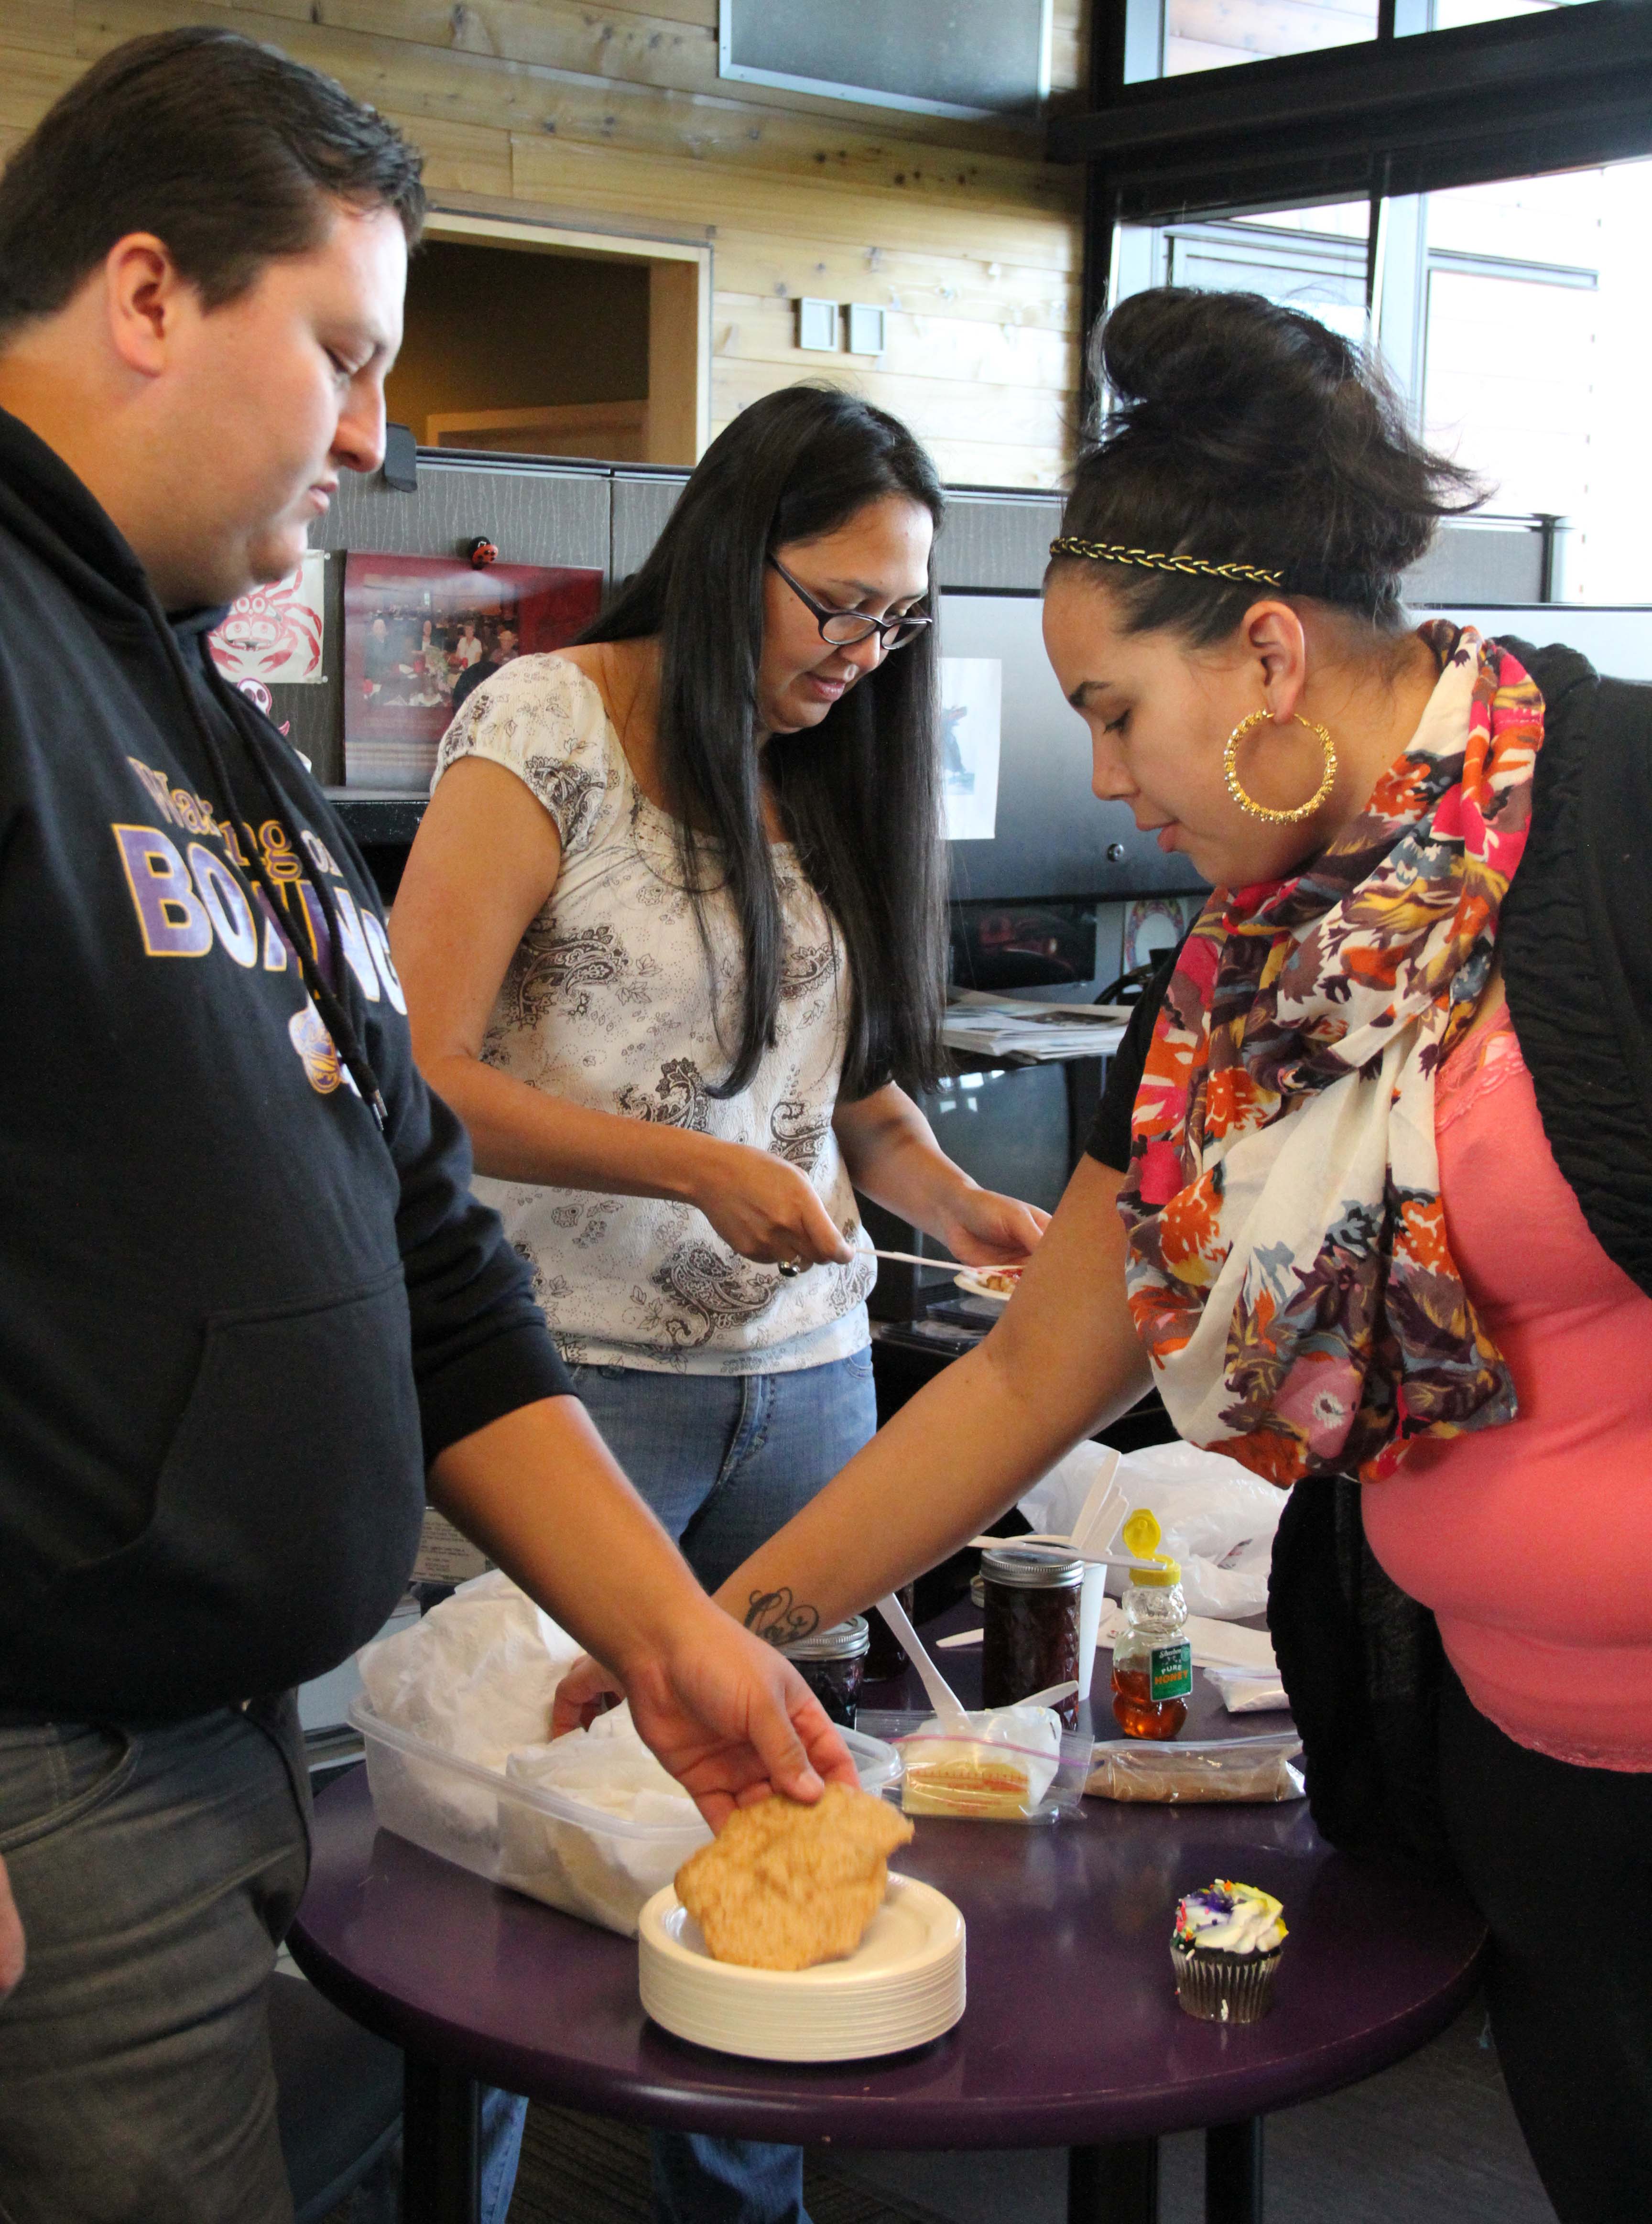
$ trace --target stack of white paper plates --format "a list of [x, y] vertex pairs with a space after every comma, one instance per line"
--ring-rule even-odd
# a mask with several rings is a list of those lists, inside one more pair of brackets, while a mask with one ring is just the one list
[[722, 2051], [774, 2061], [842, 2061], [898, 2052], [942, 2035], [960, 2019], [965, 2006], [965, 1925], [959, 1910], [943, 1894], [917, 1880], [891, 1874], [885, 1899], [854, 1955], [797, 1972], [756, 1969], [712, 1959], [699, 1930], [668, 1886], [649, 1900], [641, 1914], [639, 1931], [640, 1991], [645, 2012], [675, 2035]]

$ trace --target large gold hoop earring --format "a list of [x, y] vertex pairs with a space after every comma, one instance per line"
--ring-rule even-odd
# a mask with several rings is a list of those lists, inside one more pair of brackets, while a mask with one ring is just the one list
[[1297, 824], [1312, 816], [1331, 793], [1339, 768], [1332, 739], [1325, 726], [1295, 713], [1295, 722], [1305, 726], [1318, 737], [1323, 751], [1324, 767], [1319, 787], [1309, 800], [1291, 810], [1277, 810], [1260, 804], [1244, 789], [1236, 768], [1238, 744], [1249, 731], [1271, 716], [1265, 707], [1248, 715], [1231, 732], [1225, 747], [1223, 766], [1225, 784], [1234, 802], [1244, 812], [1270, 824]]

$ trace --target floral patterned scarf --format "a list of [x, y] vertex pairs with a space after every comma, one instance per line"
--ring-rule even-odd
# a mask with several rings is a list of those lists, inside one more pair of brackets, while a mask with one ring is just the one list
[[1441, 1062], [1470, 1027], [1493, 964], [1500, 905], [1524, 848], [1544, 705], [1534, 682], [1510, 654], [1472, 631], [1438, 622], [1420, 629], [1443, 667], [1416, 734], [1354, 824], [1293, 879], [1213, 894], [1185, 945], [1155, 1028], [1133, 1116], [1132, 1163], [1118, 1204], [1128, 1233], [1128, 1300], [1164, 1400], [1181, 1435], [1285, 1486], [1311, 1473], [1389, 1474], [1414, 1436], [1446, 1437], [1514, 1418], [1515, 1387], [1464, 1288], [1447, 1242], [1434, 1138], [1434, 1081]]

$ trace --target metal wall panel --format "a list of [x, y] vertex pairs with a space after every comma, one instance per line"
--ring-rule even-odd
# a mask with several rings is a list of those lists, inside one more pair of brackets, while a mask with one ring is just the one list
[[889, 8], [881, 0], [840, 0], [824, 9], [818, 0], [722, 0], [719, 14], [719, 75], [892, 107], [966, 117], [993, 113], [1034, 118], [1050, 82], [1051, 0], [934, 0], [918, 9]]
[[1041, 587], [1051, 540], [1058, 534], [1062, 505], [1060, 496], [1039, 493], [982, 493], [971, 491], [950, 495], [946, 519], [937, 546], [937, 567], [940, 584], [945, 589], [1037, 592]]
[[[946, 520], [936, 549], [940, 584], [947, 588], [1037, 591], [1041, 586], [1049, 542], [1059, 528], [1060, 498], [1036, 493], [1007, 491], [1003, 494], [966, 492], [949, 496]], [[615, 471], [612, 485], [611, 576], [616, 584], [640, 569], [674, 505], [688, 474], [635, 471], [623, 468]]]
[[1538, 602], [1543, 594], [1544, 539], [1539, 526], [1478, 527], [1466, 522], [1458, 526], [1444, 525], [1427, 555], [1402, 577], [1402, 591], [1408, 603], [1426, 604], [1471, 599], [1478, 603], [1530, 604]]
[[345, 474], [329, 514], [314, 536], [315, 546], [407, 555], [458, 555], [466, 542], [480, 534], [496, 543], [501, 563], [588, 565], [608, 571], [611, 475], [603, 466], [433, 460], [421, 452], [417, 492], [401, 493], [387, 487], [381, 477]]
[[617, 586], [641, 568], [668, 518], [688, 477], [687, 471], [645, 473], [617, 470], [611, 484], [611, 514], [610, 547], [610, 580]]

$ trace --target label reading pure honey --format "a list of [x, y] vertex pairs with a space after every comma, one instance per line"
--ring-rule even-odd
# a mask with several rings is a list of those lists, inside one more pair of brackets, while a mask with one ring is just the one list
[[1187, 1698], [1191, 1693], [1191, 1646], [1186, 1640], [1152, 1647], [1149, 1658], [1149, 1692], [1153, 1703]]

